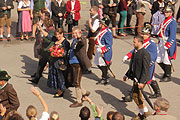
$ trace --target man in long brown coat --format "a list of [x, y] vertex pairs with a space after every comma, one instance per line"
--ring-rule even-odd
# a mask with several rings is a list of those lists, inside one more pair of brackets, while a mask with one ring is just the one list
[[86, 39], [82, 37], [82, 33], [80, 27], [74, 27], [73, 30], [73, 41], [71, 45], [70, 50], [69, 63], [72, 68], [73, 80], [73, 84], [75, 88], [76, 94], [76, 102], [70, 105], [70, 107], [78, 107], [82, 106], [82, 102], [81, 100], [82, 96], [87, 96], [91, 93], [86, 90], [82, 88], [81, 84], [82, 74], [82, 70], [87, 69], [91, 67], [91, 64], [87, 56], [86, 50], [87, 44], [86, 46], [87, 42]]
[[15, 90], [12, 85], [13, 84], [8, 83], [8, 80], [11, 78], [6, 71], [0, 71], [0, 102], [5, 108], [6, 106], [6, 113], [5, 115], [7, 115], [7, 113], [8, 113], [13, 110], [17, 110], [19, 106], [20, 105], [19, 100], [17, 96], [17, 94]]

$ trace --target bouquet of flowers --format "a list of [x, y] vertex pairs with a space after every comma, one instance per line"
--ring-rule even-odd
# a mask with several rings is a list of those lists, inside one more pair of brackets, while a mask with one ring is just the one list
[[64, 53], [64, 50], [62, 44], [59, 45], [55, 44], [55, 45], [49, 48], [50, 53], [51, 51], [51, 56], [54, 57], [63, 57]]

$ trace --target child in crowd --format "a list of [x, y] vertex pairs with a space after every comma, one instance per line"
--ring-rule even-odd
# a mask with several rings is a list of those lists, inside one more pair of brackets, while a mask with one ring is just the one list
[[[48, 111], [48, 107], [44, 100], [40, 94], [40, 93], [37, 88], [33, 87], [31, 87], [31, 90], [34, 95], [37, 96], [43, 106], [44, 109], [41, 117], [39, 120], [60, 120], [59, 115], [56, 111], [51, 112], [50, 116], [49, 117]], [[26, 110], [26, 115], [29, 119], [30, 120], [36, 120], [37, 118], [36, 119], [37, 113], [37, 109], [32, 105], [30, 105]]]
[[[31, 90], [34, 95], [38, 98], [43, 106], [44, 109], [41, 117], [40, 120], [48, 120], [49, 116], [48, 111], [48, 107], [44, 100], [40, 94], [40, 93], [37, 88], [33, 87], [31, 87]], [[29, 119], [30, 120], [34, 120], [38, 118], [36, 118], [37, 114], [37, 109], [32, 105], [28, 106], [28, 108], [26, 110], [26, 115]]]
[[85, 106], [86, 107], [81, 108], [79, 116], [81, 119], [82, 120], [89, 120], [90, 118], [90, 112], [89, 108]]

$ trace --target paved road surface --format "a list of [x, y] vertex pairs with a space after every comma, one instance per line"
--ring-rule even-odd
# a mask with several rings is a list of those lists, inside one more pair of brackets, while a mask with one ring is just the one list
[[[110, 85], [104, 86], [94, 84], [101, 78], [101, 74], [99, 69], [94, 65], [92, 70], [93, 74], [88, 75], [84, 75], [82, 79], [82, 83], [85, 88], [91, 92], [90, 98], [99, 106], [103, 106], [104, 110], [103, 116], [106, 117], [106, 113], [111, 110], [114, 111], [120, 111], [124, 113], [126, 117], [126, 120], [130, 120], [131, 117], [138, 113], [138, 110], [134, 102], [128, 103], [121, 102], [121, 97], [128, 93], [127, 91], [131, 89], [132, 81], [122, 82], [122, 78], [124, 74], [128, 68], [128, 61], [126, 64], [122, 63], [123, 56], [127, 53], [133, 48], [132, 43], [133, 36], [127, 36], [126, 38], [118, 39], [114, 39], [113, 50], [113, 63], [111, 67], [116, 76], [116, 79], [110, 77]], [[33, 46], [34, 42], [30, 41], [25, 41], [21, 42], [17, 40], [14, 40], [11, 42], [4, 41], [0, 43], [0, 68], [8, 71], [12, 78], [9, 82], [12, 83], [16, 90], [21, 104], [18, 110], [27, 120], [25, 113], [27, 106], [31, 104], [37, 107], [38, 111], [38, 117], [40, 117], [43, 109], [40, 103], [36, 97], [31, 93], [30, 89], [32, 85], [28, 80], [29, 76], [36, 71], [38, 60], [33, 57]], [[79, 120], [79, 114], [80, 108], [69, 108], [69, 105], [74, 101], [75, 93], [74, 87], [69, 89], [65, 92], [64, 98], [53, 98], [53, 94], [55, 93], [55, 89], [51, 89], [46, 86], [47, 78], [47, 70], [37, 86], [40, 90], [41, 94], [47, 103], [49, 107], [49, 112], [54, 110], [59, 112], [61, 120]], [[180, 80], [179, 75], [180, 67], [180, 54], [179, 56], [180, 47], [179, 49], [180, 44], [178, 44], [178, 49], [177, 60], [172, 62], [176, 71], [172, 75], [172, 82], [166, 83], [159, 83], [163, 97], [167, 98], [170, 102], [171, 106], [168, 113], [175, 116], [180, 119], [179, 108], [180, 110]], [[86, 0], [81, 0], [82, 4], [82, 10], [81, 12], [82, 18], [79, 23], [84, 30], [86, 21], [89, 17], [89, 2]], [[16, 32], [17, 16], [16, 9], [13, 9], [12, 19], [13, 23], [12, 32], [14, 37]], [[162, 71], [159, 66], [157, 66], [155, 75], [158, 82], [162, 75]], [[149, 14], [147, 14], [145, 18], [147, 22], [149, 19]], [[87, 102], [82, 105], [90, 107]], [[145, 90], [149, 94], [149, 90], [146, 86]], [[178, 32], [177, 38], [178, 40], [180, 36]], [[133, 17], [133, 25], [135, 21]], [[92, 120], [94, 119], [92, 114]]]

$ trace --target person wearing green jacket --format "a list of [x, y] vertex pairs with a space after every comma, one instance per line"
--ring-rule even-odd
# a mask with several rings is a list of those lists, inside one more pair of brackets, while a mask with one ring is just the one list
[[34, 75], [30, 76], [34, 78], [28, 80], [35, 84], [38, 84], [39, 81], [42, 76], [42, 72], [43, 72], [45, 65], [46, 67], [47, 62], [49, 62], [49, 56], [50, 54], [48, 50], [51, 46], [52, 45], [54, 44], [52, 40], [53, 37], [55, 33], [55, 29], [53, 25], [53, 20], [49, 18], [45, 18], [44, 22], [43, 20], [44, 25], [46, 28], [46, 30], [44, 30], [40, 24], [38, 24], [38, 28], [43, 36], [42, 38], [43, 40], [40, 51], [40, 55], [41, 57], [38, 64], [37, 72]]

